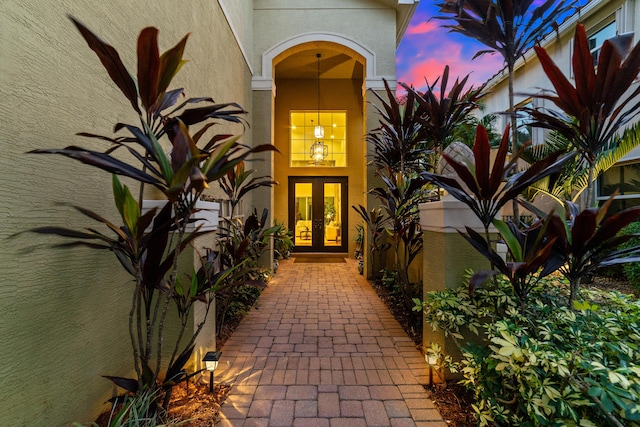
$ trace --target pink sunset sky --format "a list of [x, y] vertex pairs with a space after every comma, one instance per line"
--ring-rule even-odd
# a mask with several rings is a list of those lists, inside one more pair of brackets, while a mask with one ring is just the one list
[[[462, 78], [469, 74], [469, 83], [477, 87], [489, 79], [504, 67], [502, 55], [498, 54], [488, 54], [472, 59], [477, 52], [488, 48], [475, 40], [457, 33], [450, 32], [441, 26], [455, 22], [450, 20], [430, 19], [439, 14], [435, 4], [441, 1], [421, 0], [411, 22], [397, 50], [396, 58], [397, 74], [398, 81], [409, 84], [420, 89], [426, 88], [425, 79], [432, 84], [437, 77], [441, 76], [446, 64], [450, 67], [449, 85], [452, 85], [456, 78]], [[533, 7], [542, 4], [545, 0], [534, 0]], [[577, 4], [586, 4], [588, 0], [579, 0]]]
[[425, 79], [431, 83], [438, 77], [442, 75], [445, 65], [450, 65], [450, 86], [457, 77], [462, 78], [470, 73], [469, 82], [477, 87], [503, 68], [503, 58], [498, 54], [487, 54], [472, 60], [473, 56], [480, 50], [487, 49], [483, 45], [470, 38], [449, 31], [440, 27], [452, 21], [430, 20], [436, 14], [438, 10], [433, 1], [423, 0], [419, 5], [397, 51], [396, 60], [398, 81], [409, 84], [421, 89], [425, 89]]

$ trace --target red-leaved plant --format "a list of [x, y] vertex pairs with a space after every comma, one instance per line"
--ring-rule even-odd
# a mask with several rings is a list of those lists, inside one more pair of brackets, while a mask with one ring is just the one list
[[[184, 92], [182, 88], [169, 90], [171, 81], [185, 62], [183, 55], [187, 36], [161, 55], [157, 43], [158, 29], [150, 27], [142, 30], [137, 43], [137, 80], [124, 66], [117, 51], [75, 19], [71, 18], [90, 48], [95, 52], [112, 80], [124, 95], [140, 119], [137, 125], [116, 123], [115, 132], [127, 131], [125, 135], [115, 137], [84, 133], [78, 135], [103, 140], [109, 144], [103, 151], [91, 150], [73, 145], [59, 149], [41, 149], [30, 152], [37, 154], [59, 154], [113, 174], [113, 195], [122, 223], [118, 224], [80, 206], [74, 208], [106, 228], [108, 233], [92, 228], [79, 230], [57, 227], [42, 227], [31, 230], [38, 233], [57, 235], [74, 240], [59, 247], [81, 246], [113, 252], [123, 267], [134, 279], [132, 304], [129, 315], [129, 333], [133, 350], [136, 378], [106, 377], [130, 393], [154, 396], [147, 413], [140, 416], [157, 416], [159, 407], [166, 408], [173, 386], [189, 376], [184, 367], [193, 352], [196, 337], [204, 325], [204, 319], [193, 331], [187, 330], [189, 314], [197, 300], [203, 302], [208, 312], [218, 286], [238, 271], [239, 265], [222, 269], [214, 253], [207, 254], [199, 271], [191, 276], [190, 283], [183, 283], [177, 276], [179, 255], [202, 231], [186, 232], [186, 226], [197, 217], [196, 203], [209, 183], [219, 180], [251, 154], [276, 148], [270, 145], [244, 146], [232, 135], [215, 135], [205, 140], [206, 131], [218, 121], [241, 123], [245, 111], [236, 103], [216, 104], [210, 97], [190, 98], [177, 105]], [[164, 358], [166, 341], [163, 333], [172, 301], [177, 310], [181, 326], [179, 338], [171, 345], [169, 361]], [[140, 213], [145, 184], [159, 189], [168, 202], [162, 208]], [[118, 176], [123, 176], [139, 184], [137, 201], [126, 185], [121, 184]], [[171, 146], [171, 155], [167, 154], [160, 142], [166, 136]], [[202, 127], [192, 136], [188, 127], [201, 123]], [[187, 108], [193, 104], [203, 104], [199, 107]], [[202, 149], [196, 144], [204, 140]]]
[[556, 131], [568, 140], [589, 166], [588, 184], [584, 207], [592, 207], [593, 199], [592, 184], [595, 178], [594, 171], [598, 157], [602, 151], [620, 139], [619, 131], [625, 127], [640, 111], [640, 85], [627, 93], [640, 71], [640, 42], [632, 48], [633, 33], [621, 34], [605, 41], [602, 46], [596, 67], [590, 50], [585, 28], [582, 24], [578, 24], [575, 31], [572, 62], [573, 78], [565, 76], [543, 47], [536, 46], [535, 50], [545, 73], [555, 89], [554, 94], [537, 94], [533, 96], [551, 101], [560, 111], [541, 108], [524, 108], [533, 118], [532, 125]]

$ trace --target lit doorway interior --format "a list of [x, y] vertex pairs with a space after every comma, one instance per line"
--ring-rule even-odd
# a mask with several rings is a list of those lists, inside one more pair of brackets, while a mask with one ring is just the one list
[[348, 230], [347, 219], [347, 208], [348, 204], [347, 195], [347, 177], [289, 177], [289, 227], [294, 233], [295, 252], [348, 252], [348, 242], [346, 230]]

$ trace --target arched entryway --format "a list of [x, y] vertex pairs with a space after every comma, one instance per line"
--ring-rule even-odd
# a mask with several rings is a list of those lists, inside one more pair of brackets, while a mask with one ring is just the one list
[[[366, 73], [367, 65], [365, 57], [347, 46], [330, 41], [309, 41], [294, 45], [274, 56], [272, 65], [274, 87], [273, 112], [273, 143], [281, 153], [274, 158], [273, 177], [281, 184], [274, 188], [274, 218], [286, 224], [294, 233], [295, 252], [349, 252], [358, 218], [349, 205], [365, 204], [366, 180], [366, 144], [364, 138], [366, 131]], [[323, 130], [318, 133], [318, 125]]]

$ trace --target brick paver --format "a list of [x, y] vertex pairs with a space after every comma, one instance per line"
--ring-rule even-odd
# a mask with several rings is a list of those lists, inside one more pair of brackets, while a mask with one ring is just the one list
[[220, 426], [244, 427], [257, 426], [316, 426], [329, 427], [388, 426], [392, 427], [415, 426], [445, 427], [445, 424], [421, 385], [428, 382], [428, 371], [423, 357], [363, 277], [358, 275], [355, 262], [323, 264], [297, 263], [290, 260], [280, 263], [280, 269], [255, 306], [222, 348], [223, 356], [215, 376], [216, 382], [232, 385], [231, 392], [221, 410]]

